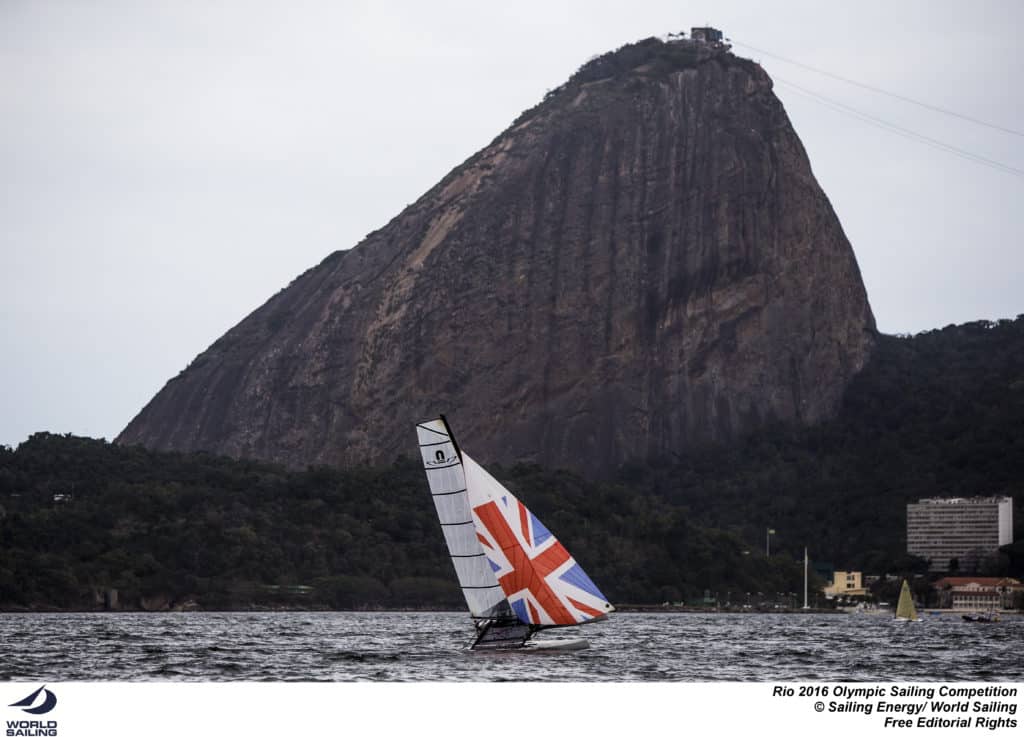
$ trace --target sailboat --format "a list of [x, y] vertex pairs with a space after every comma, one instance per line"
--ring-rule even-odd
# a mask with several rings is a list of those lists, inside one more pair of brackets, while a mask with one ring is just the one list
[[443, 414], [440, 418], [416, 425], [423, 463], [438, 516], [462, 592], [477, 630], [471, 650], [558, 649], [581, 649], [588, 646], [586, 639], [530, 640], [536, 633], [550, 628], [572, 626], [604, 620], [615, 609], [556, 537], [507, 489], [460, 448]]
[[984, 612], [964, 613], [961, 618], [965, 621], [975, 623], [997, 623], [1001, 621], [1000, 614], [993, 609]]
[[902, 585], [901, 591], [897, 606], [895, 617], [895, 621], [917, 621], [919, 620], [908, 583], [904, 578]]

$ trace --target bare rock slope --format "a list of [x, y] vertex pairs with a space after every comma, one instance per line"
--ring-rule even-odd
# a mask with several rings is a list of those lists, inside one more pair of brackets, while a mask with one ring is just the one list
[[706, 442], [728, 442], [769, 422], [814, 423], [832, 415], [850, 378], [865, 364], [875, 337], [874, 323], [854, 254], [764, 70], [749, 61], [694, 45], [648, 39], [594, 60], [380, 230], [349, 250], [336, 252], [293, 282], [213, 344], [158, 393], [117, 439], [161, 449], [202, 450], [278, 461], [294, 466], [389, 461], [401, 452], [415, 454], [413, 423], [445, 411], [469, 452], [482, 460], [524, 460], [600, 473], [626, 460], [668, 456]]

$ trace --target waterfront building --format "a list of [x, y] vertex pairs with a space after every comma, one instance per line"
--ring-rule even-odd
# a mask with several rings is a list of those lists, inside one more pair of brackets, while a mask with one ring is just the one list
[[933, 586], [938, 595], [940, 608], [969, 611], [1014, 608], [1024, 591], [1024, 587], [1019, 580], [1013, 578], [983, 577], [945, 577], [935, 582]]
[[864, 596], [868, 593], [863, 584], [862, 576], [862, 572], [856, 571], [835, 571], [832, 583], [822, 590], [827, 598], [858, 596]]
[[907, 505], [907, 553], [929, 560], [932, 572], [973, 571], [984, 557], [996, 554], [999, 547], [1012, 542], [1012, 498], [1003, 496], [968, 498], [927, 498]]

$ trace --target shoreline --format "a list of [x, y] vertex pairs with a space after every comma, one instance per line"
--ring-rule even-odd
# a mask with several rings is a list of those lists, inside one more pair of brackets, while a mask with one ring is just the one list
[[[0, 615], [105, 614], [119, 615], [179, 613], [184, 614], [315, 613], [382, 613], [448, 613], [469, 615], [464, 609], [452, 607], [375, 607], [336, 609], [320, 607], [256, 606], [246, 607], [212, 608], [195, 607], [150, 609], [134, 608], [105, 609], [101, 608], [0, 608]], [[873, 617], [893, 617], [893, 611], [887, 609], [863, 610], [836, 608], [715, 608], [680, 605], [649, 605], [627, 604], [615, 607], [615, 614], [708, 614], [751, 615], [782, 614], [786, 615], [809, 614], [847, 615]], [[920, 609], [919, 613], [922, 619], [934, 617], [960, 617], [965, 614], [978, 613], [974, 610], [934, 609]], [[998, 615], [1006, 617], [1024, 617], [1024, 610], [999, 610]]]

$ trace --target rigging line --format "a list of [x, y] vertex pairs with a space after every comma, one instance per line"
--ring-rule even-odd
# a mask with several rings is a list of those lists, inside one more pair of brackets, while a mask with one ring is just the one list
[[1024, 170], [1009, 165], [951, 145], [862, 112], [844, 104], [830, 99], [786, 80], [776, 77], [776, 81], [819, 103], [831, 108], [839, 112], [851, 115], [861, 120], [940, 150], [950, 153], [1008, 174], [1024, 178]]
[[730, 41], [735, 45], [743, 47], [776, 59], [838, 80], [930, 110], [948, 115], [1009, 134], [1024, 137], [1024, 132], [988, 122], [960, 113], [927, 103], [896, 93], [820, 69], [767, 51], [741, 42]]

